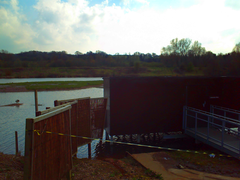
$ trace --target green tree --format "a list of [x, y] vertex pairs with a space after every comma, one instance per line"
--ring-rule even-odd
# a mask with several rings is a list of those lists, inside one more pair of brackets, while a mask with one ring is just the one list
[[200, 45], [202, 44], [197, 41], [194, 41], [193, 45], [191, 47], [189, 52], [194, 56], [201, 56], [205, 54], [206, 54], [206, 49]]
[[170, 45], [166, 46], [168, 47], [163, 47], [161, 53], [164, 55], [176, 55], [185, 56], [187, 55], [190, 48], [191, 42], [191, 40], [187, 38], [186, 39], [184, 38], [180, 40], [177, 39], [179, 38], [175, 38], [170, 41]]
[[75, 55], [82, 55], [82, 53], [78, 51], [77, 52], [76, 50]]
[[233, 49], [232, 52], [240, 53], [240, 42], [236, 44]]

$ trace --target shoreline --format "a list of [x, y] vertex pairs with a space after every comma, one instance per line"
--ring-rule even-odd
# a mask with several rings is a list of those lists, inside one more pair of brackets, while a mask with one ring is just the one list
[[[56, 88], [48, 89], [37, 89], [37, 91], [65, 91], [78, 90], [82, 89], [95, 88], [103, 88], [103, 84], [99, 84], [101, 85], [90, 85], [82, 87], [76, 88], [60, 88], [54, 89]], [[0, 88], [0, 93], [16, 92], [32, 92], [35, 90], [28, 90], [24, 87], [26, 86], [6, 86], [8, 87], [4, 87]]]

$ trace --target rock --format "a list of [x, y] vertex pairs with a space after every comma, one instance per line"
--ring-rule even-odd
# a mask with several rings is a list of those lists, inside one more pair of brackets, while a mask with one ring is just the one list
[[184, 166], [180, 164], [179, 164], [176, 166], [180, 169], [184, 169]]

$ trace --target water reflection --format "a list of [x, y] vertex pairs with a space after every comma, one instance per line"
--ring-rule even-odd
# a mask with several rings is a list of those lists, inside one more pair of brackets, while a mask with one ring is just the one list
[[[15, 154], [15, 131], [18, 131], [19, 149], [23, 154], [24, 150], [25, 132], [25, 124], [26, 118], [30, 118], [35, 117], [34, 96], [34, 92], [15, 92], [11, 93], [0, 93], [0, 106], [13, 103], [18, 99], [24, 104], [20, 106], [12, 106], [0, 107], [0, 152], [8, 154]], [[39, 111], [44, 110], [48, 107], [54, 107], [54, 100], [58, 100], [88, 97], [94, 98], [99, 97], [103, 97], [103, 88], [90, 88], [88, 89], [77, 90], [61, 91], [44, 91], [38, 92], [38, 102], [43, 106], [39, 106]], [[87, 157], [87, 147], [84, 146], [79, 149], [78, 157]], [[94, 145], [98, 143], [95, 141], [91, 144]], [[94, 156], [94, 148], [92, 148], [93, 152], [92, 153]]]

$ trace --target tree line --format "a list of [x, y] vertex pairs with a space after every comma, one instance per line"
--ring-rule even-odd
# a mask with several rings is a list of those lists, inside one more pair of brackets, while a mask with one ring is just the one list
[[76, 50], [75, 55], [69, 54], [65, 51], [57, 51], [47, 52], [35, 51], [23, 52], [15, 54], [10, 53], [4, 50], [0, 50], [0, 68], [16, 68], [39, 67], [79, 67], [133, 67], [138, 68], [142, 66], [153, 66], [172, 68], [179, 74], [183, 74], [186, 72], [192, 72], [197, 68], [200, 70], [204, 71], [205, 75], [210, 76], [240, 76], [240, 43], [236, 44], [230, 53], [217, 55], [207, 50], [197, 41], [193, 42], [189, 39], [180, 39], [176, 38], [171, 40], [169, 45], [161, 49], [161, 54], [157, 55], [154, 53], [147, 53], [147, 54], [136, 52], [133, 54], [126, 54], [122, 55], [118, 53], [111, 55], [99, 50], [95, 52], [90, 51], [84, 54]]

